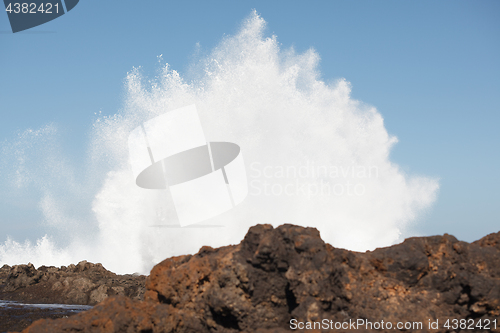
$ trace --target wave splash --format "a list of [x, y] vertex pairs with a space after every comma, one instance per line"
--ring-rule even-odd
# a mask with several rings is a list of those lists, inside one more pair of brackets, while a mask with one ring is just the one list
[[[164, 64], [155, 78], [148, 81], [136, 67], [127, 75], [126, 86], [128, 92], [123, 109], [112, 117], [98, 117], [94, 122], [84, 170], [77, 170], [60, 151], [57, 130], [54, 124], [38, 131], [27, 131], [16, 144], [4, 145], [4, 150], [18, 167], [8, 172], [15, 188], [37, 187], [39, 194], [38, 207], [50, 234], [33, 244], [27, 241], [23, 245], [8, 238], [0, 248], [0, 263], [12, 264], [32, 262], [36, 265], [66, 265], [84, 260], [102, 263], [106, 268], [118, 273], [148, 273], [154, 264], [170, 256], [196, 252], [203, 245], [217, 246], [238, 243], [252, 224], [269, 223], [275, 226], [286, 223], [315, 227], [320, 231], [323, 239], [335, 246], [361, 251], [389, 245], [401, 240], [410, 223], [435, 201], [439, 185], [436, 179], [406, 176], [389, 158], [390, 149], [398, 140], [388, 134], [377, 109], [350, 98], [351, 86], [344, 78], [331, 85], [321, 80], [318, 66], [320, 57], [313, 49], [299, 55], [291, 49], [281, 51], [276, 36], [265, 37], [265, 21], [253, 11], [235, 36], [226, 37], [209, 55], [192, 64], [189, 81]], [[232, 210], [210, 220], [204, 224], [222, 226], [217, 228], [163, 228], [151, 226], [165, 224], [172, 208], [166, 205], [163, 191], [145, 190], [135, 186], [128, 159], [127, 139], [131, 130], [153, 117], [190, 104], [196, 104], [207, 140], [235, 142], [241, 147], [248, 174], [249, 194], [244, 202]], [[25, 161], [35, 159], [32, 145], [39, 145], [43, 152], [34, 164]]]

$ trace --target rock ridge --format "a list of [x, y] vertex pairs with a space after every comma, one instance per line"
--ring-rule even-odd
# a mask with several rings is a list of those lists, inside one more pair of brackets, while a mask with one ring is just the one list
[[59, 268], [51, 266], [42, 266], [36, 269], [33, 264], [17, 265], [11, 267], [6, 265], [0, 268], [0, 299], [29, 303], [53, 303], [66, 304], [95, 305], [110, 296], [123, 295], [137, 300], [142, 299], [145, 289], [145, 276], [137, 275], [118, 275], [107, 270], [99, 263], [95, 264], [86, 261], [82, 261], [76, 265], [63, 266]]
[[[107, 298], [92, 309], [64, 319], [37, 321], [22, 332], [140, 332], [145, 333], [168, 332], [323, 332], [339, 331], [330, 329], [309, 330], [292, 329], [291, 321], [306, 323], [319, 321], [344, 322], [360, 319], [373, 322], [421, 322], [424, 326], [418, 332], [452, 332], [442, 326], [437, 329], [428, 329], [427, 322], [438, 320], [443, 324], [447, 319], [482, 320], [497, 320], [497, 327], [486, 330], [476, 329], [471, 331], [500, 332], [500, 232], [489, 235], [473, 243], [462, 242], [450, 235], [408, 238], [403, 243], [362, 253], [339, 249], [325, 243], [316, 229], [285, 224], [274, 229], [271, 225], [258, 225], [251, 227], [241, 244], [218, 248], [202, 247], [197, 254], [168, 258], [155, 266], [146, 280], [146, 289], [143, 302], [118, 295]], [[394, 329], [372, 329], [363, 327], [356, 332], [394, 332]]]

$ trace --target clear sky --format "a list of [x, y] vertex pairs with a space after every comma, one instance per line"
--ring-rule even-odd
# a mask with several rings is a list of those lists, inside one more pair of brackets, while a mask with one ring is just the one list
[[[328, 83], [343, 77], [352, 84], [352, 97], [377, 108], [383, 117], [387, 131], [399, 140], [391, 152], [391, 160], [409, 175], [422, 175], [439, 178], [440, 189], [433, 207], [416, 220], [415, 233], [421, 235], [450, 233], [463, 240], [472, 241], [500, 229], [500, 171], [500, 27], [500, 1], [181, 1], [110, 1], [82, 0], [71, 12], [53, 21], [23, 32], [12, 34], [6, 13], [0, 14], [0, 141], [7, 145], [28, 129], [38, 129], [48, 124], [56, 124], [61, 133], [65, 156], [74, 163], [82, 162], [95, 114], [112, 115], [124, 106], [124, 79], [133, 67], [141, 66], [144, 73], [154, 75], [159, 56], [182, 75], [188, 75], [190, 63], [198, 55], [207, 53], [227, 35], [234, 35], [253, 8], [267, 23], [266, 36], [276, 35], [283, 50], [293, 46], [299, 54], [313, 48], [321, 58], [319, 68], [321, 79]], [[21, 206], [8, 191], [0, 189], [0, 242], [10, 235], [18, 241], [42, 235], [36, 196], [26, 198]]]

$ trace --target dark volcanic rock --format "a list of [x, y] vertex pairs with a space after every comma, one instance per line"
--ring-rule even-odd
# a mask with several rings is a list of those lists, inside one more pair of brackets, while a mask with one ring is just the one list
[[31, 264], [25, 265], [18, 265], [11, 267], [4, 265], [0, 270], [0, 299], [31, 303], [49, 303], [95, 305], [110, 296], [123, 295], [135, 299], [142, 299], [144, 291], [145, 276], [127, 275], [117, 275], [107, 270], [101, 265], [83, 261], [75, 265], [64, 266], [60, 268], [42, 266], [37, 269]]
[[[285, 225], [274, 229], [268, 225], [258, 225], [251, 228], [243, 241], [238, 245], [213, 249], [205, 246], [195, 255], [181, 256], [168, 259], [155, 266], [146, 281], [145, 301], [138, 301], [119, 296], [107, 299], [93, 309], [65, 319], [38, 321], [23, 332], [255, 332], [279, 332], [292, 331], [290, 321], [338, 323], [361, 320], [373, 323], [390, 322], [394, 325], [392, 329], [371, 329], [367, 326], [358, 326], [356, 332], [395, 332], [397, 322], [422, 322], [422, 328], [406, 330], [416, 332], [464, 332], [464, 329], [444, 328], [447, 319], [461, 319], [474, 321], [497, 320], [497, 327], [490, 326], [487, 332], [500, 332], [500, 233], [490, 235], [472, 244], [459, 241], [449, 235], [408, 239], [401, 244], [364, 253], [360, 253], [334, 248], [322, 241], [316, 229]], [[439, 321], [439, 329], [428, 329], [428, 321]], [[333, 328], [324, 331], [347, 331]], [[308, 332], [322, 332], [318, 329]], [[478, 328], [469, 331], [482, 331]]]

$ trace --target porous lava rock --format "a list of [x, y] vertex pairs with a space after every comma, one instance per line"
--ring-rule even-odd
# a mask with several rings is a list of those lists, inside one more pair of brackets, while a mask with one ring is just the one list
[[[316, 229], [285, 225], [275, 228], [269, 225], [253, 226], [239, 245], [217, 248], [203, 247], [197, 254], [169, 258], [155, 266], [147, 279], [144, 301], [132, 300], [122, 296], [111, 297], [90, 310], [65, 319], [37, 321], [23, 332], [150, 332], [284, 332], [291, 331], [320, 332], [349, 331], [320, 327], [310, 330], [293, 329], [293, 323], [340, 323], [361, 320], [377, 323], [422, 322], [422, 328], [405, 330], [412, 332], [463, 332], [468, 331], [443, 327], [447, 319], [486, 320], [497, 320], [497, 328], [468, 330], [474, 331], [500, 332], [498, 323], [500, 314], [500, 232], [470, 244], [449, 235], [409, 238], [400, 244], [363, 253], [354, 252], [336, 248], [324, 243]], [[404, 331], [395, 329], [372, 329], [368, 326], [358, 326], [355, 332], [387, 332]], [[439, 329], [428, 328], [429, 321], [439, 321]]]
[[94, 264], [86, 261], [82, 261], [76, 265], [72, 264], [67, 267], [63, 266], [59, 268], [42, 266], [36, 269], [33, 264], [9, 266], [5, 265], [0, 269], [0, 299], [29, 303], [48, 303], [94, 305], [110, 296], [119, 295], [127, 296], [133, 299], [142, 299], [145, 289], [145, 276], [137, 275], [118, 275], [107, 270], [100, 264]]

